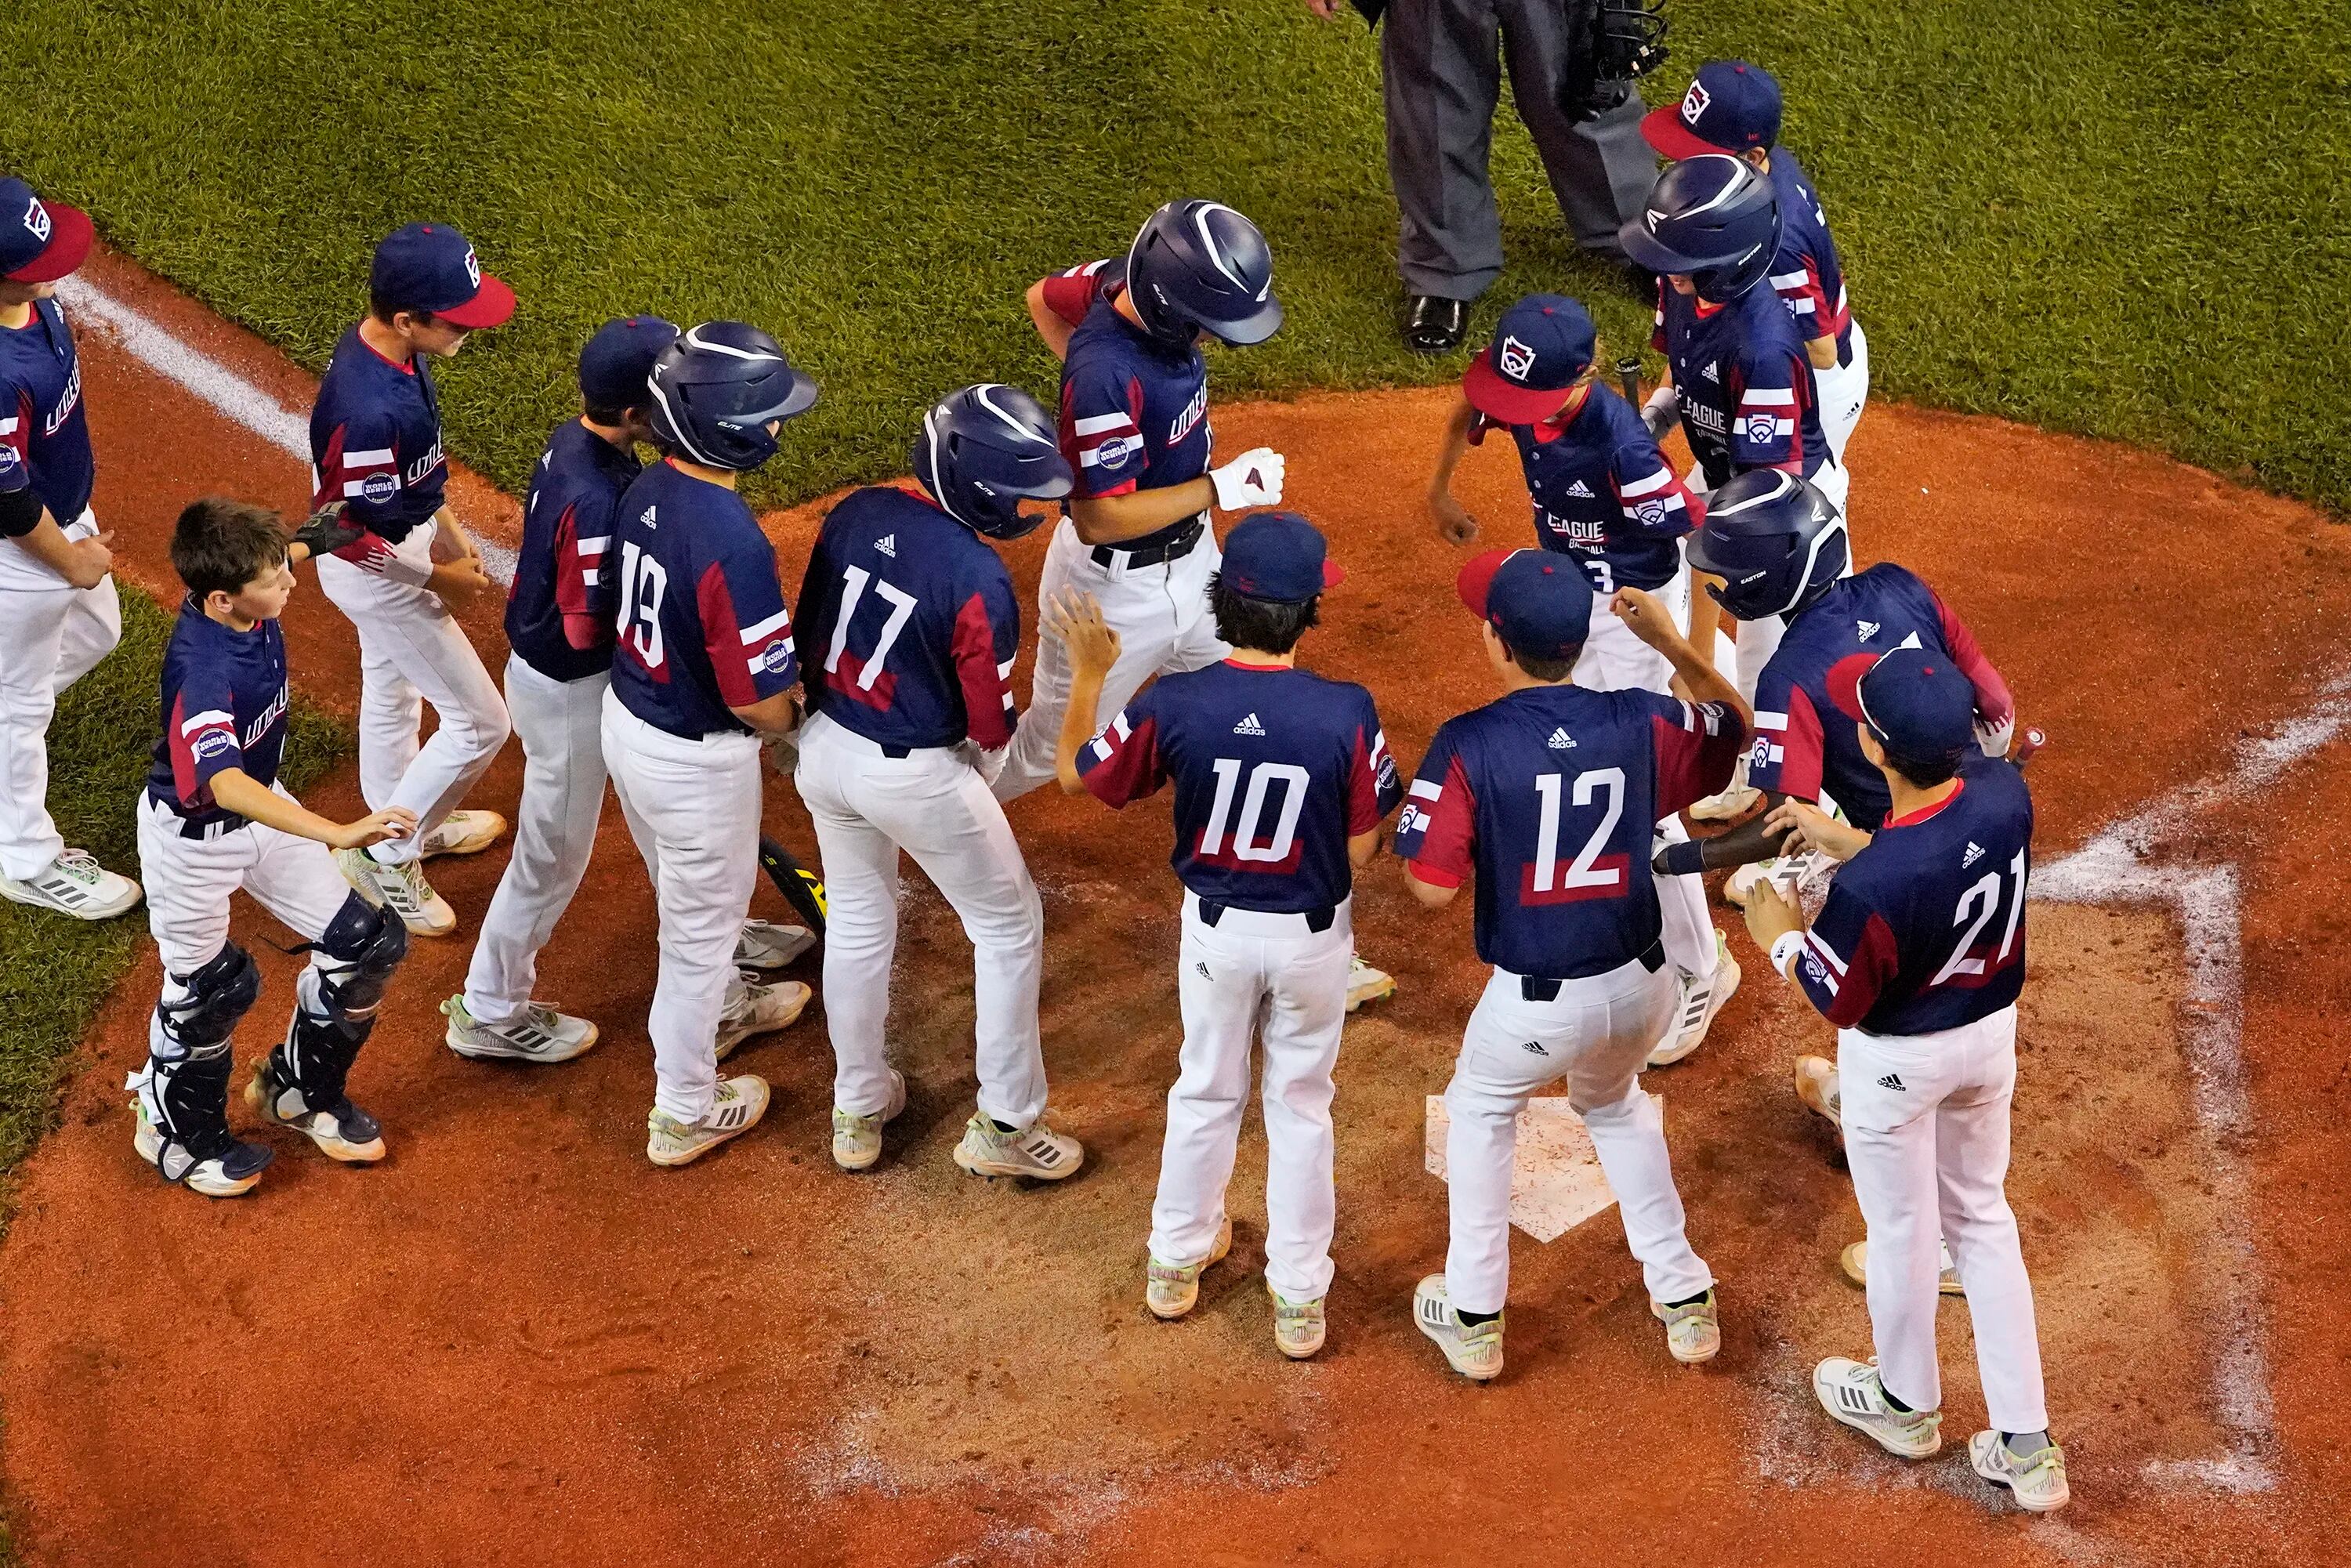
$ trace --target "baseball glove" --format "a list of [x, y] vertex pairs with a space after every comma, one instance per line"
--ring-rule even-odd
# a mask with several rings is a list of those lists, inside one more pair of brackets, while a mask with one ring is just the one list
[[312, 514], [293, 534], [288, 542], [305, 546], [310, 559], [315, 559], [357, 542], [366, 532], [364, 527], [345, 521], [347, 502], [337, 498]]

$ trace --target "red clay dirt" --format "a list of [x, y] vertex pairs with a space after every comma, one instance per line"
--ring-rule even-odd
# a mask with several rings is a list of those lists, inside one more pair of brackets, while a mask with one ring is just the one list
[[[767, 1124], [700, 1166], [658, 1173], [642, 1158], [654, 914], [617, 812], [543, 968], [543, 995], [603, 1023], [607, 1043], [576, 1065], [536, 1071], [459, 1061], [440, 1047], [435, 1004], [460, 985], [468, 942], [418, 943], [354, 1080], [392, 1144], [384, 1166], [352, 1172], [288, 1146], [253, 1199], [214, 1206], [162, 1186], [131, 1154], [120, 1079], [140, 1059], [156, 967], [142, 962], [103, 1012], [0, 1256], [0, 1462], [28, 1563], [628, 1563], [708, 1556], [775, 1563], [1143, 1562], [1805, 1563], [1889, 1553], [1924, 1564], [2331, 1563], [2346, 1517], [2342, 1122], [2347, 1094], [2342, 833], [2351, 787], [2339, 737], [2253, 800], [2216, 800], [2151, 854], [2240, 868], [2251, 1134], [2218, 1136], [2191, 1114], [2179, 936], [2159, 913], [2036, 904], [2014, 1192], [2039, 1287], [2054, 1424], [2073, 1456], [2074, 1507], [2037, 1521], [1994, 1501], [1956, 1453], [1906, 1468], [1818, 1417], [1804, 1384], [1813, 1359], [1866, 1346], [1863, 1305], [1834, 1263], [1860, 1226], [1844, 1178], [1786, 1085], [1789, 1058], [1826, 1040], [1729, 926], [1750, 978], [1697, 1058], [1657, 1074], [1696, 1241], [1722, 1278], [1726, 1352], [1696, 1372], [1667, 1359], [1616, 1224], [1605, 1215], [1546, 1247], [1518, 1238], [1507, 1375], [1483, 1389], [1454, 1379], [1409, 1322], [1407, 1293], [1444, 1255], [1445, 1190], [1422, 1172], [1423, 1097], [1440, 1090], [1479, 980], [1465, 918], [1428, 919], [1376, 865], [1357, 895], [1361, 945], [1404, 988], [1351, 1023], [1340, 1069], [1341, 1211], [1330, 1350], [1305, 1366], [1274, 1354], [1261, 1282], [1261, 1143], [1252, 1119], [1232, 1197], [1241, 1241], [1184, 1324], [1152, 1322], [1140, 1304], [1142, 1249], [1177, 1032], [1165, 805], [1124, 814], [1040, 793], [1012, 812], [1047, 903], [1046, 1033], [1057, 1123], [1088, 1143], [1089, 1169], [1050, 1190], [971, 1182], [947, 1160], [971, 1095], [969, 953], [943, 903], [910, 873], [895, 1019], [914, 1099], [875, 1174], [842, 1176], [825, 1154], [831, 1066], [820, 1013], [737, 1059], [778, 1090]], [[1921, 570], [1969, 619], [2053, 743], [2034, 768], [2044, 865], [2174, 786], [2223, 774], [2238, 743], [2310, 709], [2351, 660], [2351, 536], [2311, 512], [2137, 454], [1977, 420], [1875, 407], [1854, 444], [1859, 550]], [[1292, 502], [1327, 527], [1348, 570], [1307, 662], [1370, 683], [1407, 762], [1442, 718], [1489, 695], [1443, 546], [1416, 502], [1447, 393], [1397, 392], [1218, 410], [1226, 448], [1269, 443], [1290, 455]], [[101, 506], [138, 580], [161, 584], [170, 515], [207, 488], [299, 506], [299, 467], [86, 333]], [[110, 258], [97, 279], [300, 408], [308, 384], [256, 341]], [[287, 629], [304, 690], [348, 707], [357, 668], [348, 628], [306, 581]], [[2244, 1312], [2276, 1397], [2269, 1431], [2222, 1406], [2213, 1366]], [[1463, 494], [1495, 541], [1524, 536], [1523, 496], [1500, 448], [1467, 464]], [[240, 1056], [262, 1050], [291, 977], [251, 909], [236, 924], [270, 981]], [[1980, 1423], [1963, 1310], [1946, 1309], [1950, 1434]], [[496, 852], [434, 871], [471, 930], [501, 868]], [[805, 557], [815, 510], [771, 519], [789, 586]], [[810, 845], [788, 782], [768, 781], [769, 829]], [[520, 769], [511, 747], [477, 798], [510, 808]], [[481, 487], [460, 505], [505, 532], [512, 505]], [[467, 622], [498, 664], [494, 604]], [[2231, 1219], [2250, 1229], [2250, 1258], [2219, 1246]], [[329, 810], [354, 805], [346, 776], [318, 791]], [[2219, 1211], [2241, 1167], [2251, 1216]], [[1041, 537], [1009, 551], [1026, 591]], [[2211, 1477], [2257, 1472], [2270, 1488], [2232, 1491]]]

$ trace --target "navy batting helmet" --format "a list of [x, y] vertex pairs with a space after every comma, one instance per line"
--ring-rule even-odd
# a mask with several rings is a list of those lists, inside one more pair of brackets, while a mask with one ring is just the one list
[[651, 372], [652, 425], [656, 441], [694, 463], [735, 471], [753, 470], [775, 455], [778, 445], [766, 425], [803, 413], [818, 399], [817, 384], [789, 364], [776, 339], [744, 322], [721, 320], [691, 328], [658, 355]]
[[1282, 323], [1283, 308], [1271, 292], [1272, 263], [1269, 246], [1258, 227], [1237, 211], [1215, 202], [1189, 198], [1169, 203], [1157, 210], [1144, 223], [1127, 256], [1126, 284], [1138, 315], [1154, 337], [1171, 343], [1190, 344], [1203, 329], [1231, 345], [1251, 345], [1268, 340]]
[[1782, 218], [1771, 180], [1740, 159], [1722, 154], [1708, 154], [1672, 163], [1659, 177], [1645, 201], [1642, 215], [1623, 225], [1619, 238], [1626, 256], [1656, 273], [1690, 276], [1701, 298], [1718, 304], [1735, 299], [1767, 278], [1782, 232]]
[[1724, 580], [1722, 586], [1708, 584], [1708, 591], [1729, 613], [1742, 621], [1758, 621], [1802, 609], [1843, 575], [1850, 556], [1844, 519], [1821, 492], [1803, 479], [1778, 469], [1759, 469], [1737, 476], [1707, 497], [1705, 522], [1689, 539], [1687, 557], [1694, 569]]
[[912, 453], [912, 471], [931, 497], [948, 514], [977, 532], [998, 540], [1022, 538], [1042, 523], [1042, 515], [1022, 515], [1019, 504], [1025, 499], [1059, 499], [1073, 489], [1074, 473], [1059, 448], [1052, 419], [1027, 392], [997, 382], [967, 386], [944, 398], [927, 412]]

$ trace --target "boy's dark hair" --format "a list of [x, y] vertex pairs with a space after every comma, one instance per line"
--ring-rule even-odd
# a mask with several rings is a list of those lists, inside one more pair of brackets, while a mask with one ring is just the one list
[[177, 518], [170, 549], [172, 566], [191, 593], [200, 600], [215, 591], [234, 595], [287, 559], [287, 538], [278, 513], [265, 507], [210, 496], [188, 505]]
[[[1907, 780], [1912, 787], [1924, 789], [1937, 787], [1956, 776], [1963, 758], [1963, 752], [1954, 752], [1936, 759], [1925, 760], [1902, 757], [1887, 749], [1886, 764]], [[1886, 745], [1884, 736], [1875, 736], [1881, 747]]]
[[1320, 594], [1303, 602], [1269, 601], [1248, 596], [1224, 586], [1220, 574], [1211, 574], [1210, 605], [1218, 637], [1235, 648], [1248, 648], [1273, 653], [1289, 653], [1307, 631], [1319, 623]]
[[1557, 683], [1567, 678], [1580, 656], [1581, 644], [1562, 657], [1541, 657], [1529, 654], [1511, 645], [1505, 639], [1504, 645], [1512, 660], [1530, 678], [1547, 683]]
[[610, 428], [626, 425], [632, 408], [628, 406], [607, 407], [590, 402], [583, 402], [583, 414], [588, 422]]
[[369, 303], [369, 313], [382, 325], [391, 326], [396, 315], [404, 310], [418, 326], [431, 326], [437, 319], [434, 312], [415, 309], [407, 307], [395, 305], [371, 292]]

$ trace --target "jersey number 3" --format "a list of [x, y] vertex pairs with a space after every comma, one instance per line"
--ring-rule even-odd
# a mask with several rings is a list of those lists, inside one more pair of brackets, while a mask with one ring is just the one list
[[665, 566], [632, 541], [622, 545], [622, 593], [618, 615], [619, 634], [648, 670], [661, 669], [665, 657], [660, 619], [667, 578]]
[[[1540, 805], [1535, 859], [1523, 870], [1520, 894], [1522, 905], [1544, 904], [1619, 896], [1630, 890], [1629, 854], [1603, 852], [1623, 817], [1626, 780], [1624, 769], [1613, 767], [1579, 773], [1570, 787], [1563, 773], [1539, 774], [1535, 780]], [[1560, 864], [1563, 790], [1576, 808], [1589, 808], [1604, 796], [1600, 819], [1571, 862]]]

